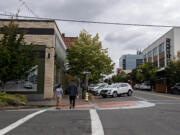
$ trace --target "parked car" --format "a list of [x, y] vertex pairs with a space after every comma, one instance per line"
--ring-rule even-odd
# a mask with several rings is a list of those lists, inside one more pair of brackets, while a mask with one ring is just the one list
[[171, 93], [174, 94], [180, 94], [180, 83], [176, 83], [172, 88], [171, 86]]
[[99, 96], [101, 92], [103, 89], [108, 87], [110, 85], [106, 84], [104, 84], [100, 86], [96, 89], [95, 90], [95, 94], [93, 95]]
[[142, 84], [135, 84], [134, 87], [134, 89], [140, 89], [140, 85]]
[[141, 84], [139, 89], [144, 90], [151, 90], [151, 85], [149, 84], [143, 83]]
[[93, 94], [95, 95], [96, 92], [100, 86], [104, 86], [108, 84], [106, 83], [98, 83], [100, 84], [96, 84], [94, 87], [90, 87], [89, 91]]
[[110, 85], [106, 88], [103, 89], [100, 94], [101, 94], [101, 96], [105, 98], [105, 97], [109, 96], [116, 97], [119, 95], [124, 94], [128, 94], [126, 95], [131, 96], [133, 92], [133, 90], [131, 86], [127, 83], [117, 83]]
[[24, 84], [24, 88], [29, 89], [33, 89], [33, 87], [31, 83], [27, 82]]

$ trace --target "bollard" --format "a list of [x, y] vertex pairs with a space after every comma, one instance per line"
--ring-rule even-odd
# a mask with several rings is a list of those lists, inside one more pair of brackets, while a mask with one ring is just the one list
[[86, 92], [85, 97], [85, 101], [88, 101], [88, 92]]

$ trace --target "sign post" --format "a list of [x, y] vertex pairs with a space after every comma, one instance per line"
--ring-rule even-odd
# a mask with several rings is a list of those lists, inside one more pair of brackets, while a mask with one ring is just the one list
[[87, 92], [88, 88], [88, 74], [92, 73], [88, 71], [84, 71], [83, 73], [85, 76], [85, 82], [82, 92], [82, 99], [85, 99], [85, 93]]

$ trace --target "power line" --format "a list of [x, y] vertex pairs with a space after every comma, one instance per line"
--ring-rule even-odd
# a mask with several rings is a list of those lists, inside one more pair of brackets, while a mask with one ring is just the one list
[[[67, 22], [82, 23], [97, 24], [112, 25], [117, 25], [128, 26], [132, 26], [147, 27], [164, 27], [168, 28], [173, 27], [180, 27], [180, 26], [166, 25], [159, 25], [143, 24], [134, 24], [128, 23], [112, 22], [96, 21], [90, 21], [82, 20], [68, 19], [52, 18], [46, 18], [38, 17], [22, 16], [17, 16], [20, 18], [34, 19], [41, 20], [54, 20], [63, 22]], [[0, 13], [1, 16], [9, 16], [13, 17], [15, 15], [5, 14]]]
[[[18, 1], [22, 3], [22, 5], [24, 5], [26, 7], [29, 12], [32, 12], [30, 13], [36, 17], [38, 17], [38, 16], [27, 4], [24, 0], [20, 0]], [[18, 15], [18, 17], [19, 17], [19, 16]]]

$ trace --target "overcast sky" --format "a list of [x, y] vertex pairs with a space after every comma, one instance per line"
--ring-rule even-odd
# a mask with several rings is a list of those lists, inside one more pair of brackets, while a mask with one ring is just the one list
[[[47, 17], [67, 19], [73, 19], [95, 21], [102, 21], [115, 22], [128, 23], [151, 24], [174, 25], [180, 25], [180, 0], [38, 0], [24, 0], [31, 9], [40, 17]], [[103, 48], [108, 48], [110, 56], [116, 64], [116, 67], [118, 67], [119, 59], [123, 54], [135, 54], [138, 48], [142, 50], [149, 45], [159, 37], [169, 30], [171, 28], [162, 28], [142, 27], [109, 25], [91, 24], [74, 23], [62, 22], [57, 22], [61, 33], [65, 33], [67, 37], [68, 36], [78, 36], [81, 30], [85, 29], [91, 34], [96, 35], [94, 34], [99, 33]], [[34, 16], [21, 4], [20, 0], [1, 0], [0, 8], [0, 12], [10, 12], [15, 13], [20, 6], [20, 15]]]

